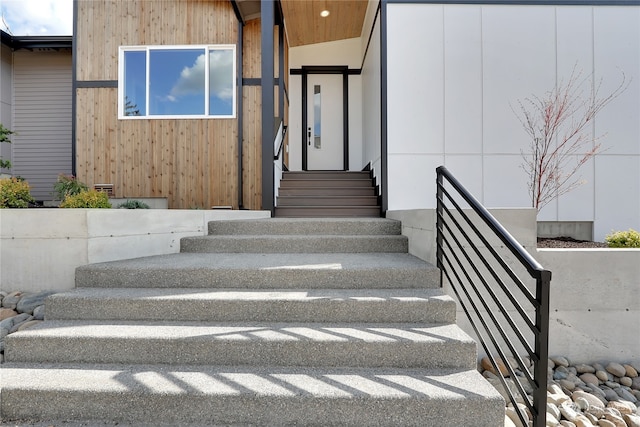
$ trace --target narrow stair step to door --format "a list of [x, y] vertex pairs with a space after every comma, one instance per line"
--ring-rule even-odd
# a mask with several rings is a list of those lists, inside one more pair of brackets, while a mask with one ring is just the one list
[[310, 197], [321, 196], [363, 197], [370, 196], [378, 197], [374, 187], [300, 187], [282, 188], [279, 189], [279, 197], [292, 196]]
[[[183, 239], [181, 253], [93, 264], [76, 269], [76, 289], [51, 296], [45, 303], [46, 322], [7, 337], [2, 372], [0, 415], [5, 420], [67, 420], [96, 425], [108, 422], [174, 426], [232, 425], [454, 426], [498, 427], [504, 421], [504, 399], [476, 370], [476, 343], [455, 324], [456, 304], [440, 287], [440, 270], [408, 253], [399, 222], [380, 218], [280, 218], [264, 220], [210, 222], [207, 236]], [[238, 252], [185, 252], [207, 241]], [[385, 241], [389, 248], [402, 241], [396, 252], [381, 252], [374, 242]], [[329, 252], [319, 252], [298, 243], [305, 238]], [[282, 252], [275, 252], [265, 251], [265, 242], [276, 242]]]
[[378, 197], [373, 195], [369, 196], [354, 196], [332, 195], [313, 195], [291, 196], [281, 196], [278, 198], [280, 207], [293, 206], [338, 206], [348, 204], [352, 206], [378, 206]]
[[275, 217], [381, 217], [380, 202], [375, 181], [370, 171], [357, 172], [345, 171], [304, 171], [300, 172], [284, 172], [276, 201]]
[[285, 171], [283, 174], [283, 179], [289, 180], [290, 179], [294, 180], [315, 179], [352, 179], [356, 180], [371, 179], [371, 175], [369, 171]]

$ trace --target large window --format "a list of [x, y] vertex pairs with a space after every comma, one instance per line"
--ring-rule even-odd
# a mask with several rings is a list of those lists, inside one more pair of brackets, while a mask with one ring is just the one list
[[123, 119], [148, 118], [230, 118], [235, 117], [236, 103], [236, 90], [235, 86], [236, 62], [235, 45], [216, 45], [214, 46], [167, 46], [121, 47], [119, 55], [119, 117]]

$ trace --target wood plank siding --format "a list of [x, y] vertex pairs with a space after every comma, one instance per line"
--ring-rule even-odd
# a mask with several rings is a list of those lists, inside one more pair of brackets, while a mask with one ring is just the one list
[[[261, 133], [262, 121], [261, 100], [262, 94], [261, 87], [257, 85], [248, 85], [243, 87], [243, 196], [245, 207], [256, 206], [262, 206], [262, 138]], [[258, 79], [261, 75], [261, 23], [259, 18], [246, 22], [243, 31], [243, 78], [248, 79]]]
[[[113, 184], [115, 196], [128, 198], [145, 197], [167, 197], [170, 208], [210, 208], [214, 206], [231, 206], [238, 209], [238, 119], [176, 119], [118, 120], [117, 87], [77, 87], [76, 92], [76, 169], [78, 178], [91, 186], [98, 184]], [[112, 82], [118, 80], [118, 51], [120, 46], [214, 44], [238, 44], [239, 24], [230, 1], [190, 0], [173, 1], [117, 0], [80, 0], [77, 6], [76, 78], [78, 82]], [[244, 208], [260, 209], [260, 198], [245, 193]], [[259, 179], [261, 171], [247, 167], [245, 186]], [[261, 125], [245, 117], [245, 140], [254, 128], [259, 130]], [[246, 101], [245, 108], [254, 108], [259, 114], [259, 106], [248, 107], [253, 101]], [[250, 149], [242, 156], [253, 161]], [[258, 134], [251, 144], [258, 145], [260, 138]], [[240, 96], [248, 97], [246, 89]]]
[[72, 82], [72, 57], [70, 48], [58, 51], [20, 50], [13, 53], [13, 112], [12, 129], [16, 134], [12, 135], [11, 158], [13, 165], [11, 172], [26, 179], [31, 186], [31, 192], [36, 200], [51, 200], [54, 185], [60, 173], [71, 174]]

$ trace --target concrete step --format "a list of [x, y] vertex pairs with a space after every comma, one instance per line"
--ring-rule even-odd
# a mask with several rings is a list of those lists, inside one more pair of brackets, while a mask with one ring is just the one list
[[161, 289], [139, 288], [79, 288], [54, 295], [46, 301], [46, 320], [130, 320], [167, 321], [294, 322], [317, 322], [321, 320], [336, 322], [375, 323], [379, 322], [400, 323], [455, 323], [456, 307], [454, 301], [440, 289], [346, 289], [305, 290], [277, 289], [264, 291], [244, 289], [187, 289], [173, 288]]
[[278, 192], [279, 196], [292, 196], [296, 195], [309, 196], [366, 196], [370, 196], [377, 195], [375, 187], [315, 187], [311, 188], [307, 187], [289, 188], [284, 188], [280, 187]]
[[348, 179], [350, 178], [334, 179], [313, 178], [311, 179], [286, 179], [280, 181], [280, 188], [321, 187], [373, 187], [373, 182], [371, 178], [361, 179]]
[[374, 252], [403, 253], [408, 253], [408, 237], [399, 235], [365, 236], [358, 235], [344, 236], [335, 235], [327, 236], [316, 235], [312, 236], [294, 235], [260, 235], [256, 236], [236, 235], [209, 235], [182, 238], [180, 242], [181, 252], [186, 253], [370, 253]]
[[311, 217], [315, 218], [322, 217], [381, 217], [380, 207], [376, 206], [357, 206], [353, 207], [335, 206], [284, 206], [275, 208], [275, 216], [282, 218], [290, 218]]
[[145, 422], [155, 426], [196, 425], [239, 425], [270, 426], [303, 425], [381, 426], [496, 427], [504, 423], [504, 400], [474, 369], [469, 371], [381, 369], [326, 369], [219, 367], [214, 366], [82, 365], [33, 365], [8, 363], [3, 365], [2, 412], [6, 419], [48, 419], [107, 420], [118, 423]]
[[304, 195], [302, 196], [278, 196], [277, 201], [277, 206], [378, 206], [378, 197], [374, 195], [366, 196], [314, 196]]
[[448, 324], [430, 325], [426, 324], [284, 323], [237, 323], [121, 321], [47, 321], [47, 322], [6, 337], [5, 361], [10, 362], [43, 363], [47, 362], [60, 363], [174, 364], [208, 364], [232, 366], [324, 366], [430, 368], [456, 368], [473, 369], [476, 365], [476, 343], [456, 325]]
[[354, 235], [401, 235], [401, 221], [382, 218], [291, 218], [284, 219], [280, 218], [270, 218], [268, 219], [246, 220], [213, 221], [208, 224], [208, 232], [212, 235], [327, 235], [349, 236]]
[[117, 288], [123, 287], [144, 288], [231, 288], [278, 289], [286, 288], [325, 289], [440, 288], [440, 273], [436, 267], [406, 253], [316, 254], [292, 254], [181, 253], [93, 264], [79, 267], [76, 271], [76, 287], [94, 287]]
[[369, 171], [285, 171], [282, 178], [283, 180], [292, 179], [371, 179], [371, 175]]

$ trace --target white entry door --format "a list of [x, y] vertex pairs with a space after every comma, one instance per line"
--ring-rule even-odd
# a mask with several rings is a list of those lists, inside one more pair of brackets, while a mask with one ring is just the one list
[[343, 146], [344, 142], [343, 125], [343, 76], [339, 74], [309, 74], [307, 82], [307, 100], [308, 104], [307, 131], [307, 170], [343, 170], [344, 166], [343, 159]]

